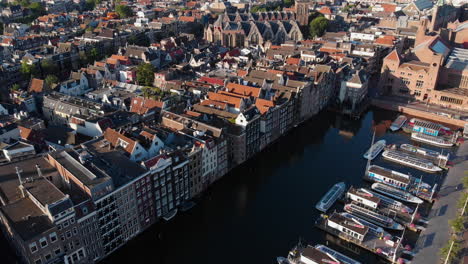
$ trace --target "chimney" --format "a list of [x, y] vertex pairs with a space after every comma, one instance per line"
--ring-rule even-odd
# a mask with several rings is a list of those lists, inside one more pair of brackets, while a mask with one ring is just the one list
[[41, 171], [40, 167], [37, 163], [36, 166], [36, 167], [39, 178], [42, 178], [43, 176], [42, 172]]
[[19, 188], [21, 192], [22, 197], [24, 198], [25, 196], [24, 188], [23, 187], [23, 183], [21, 178], [21, 174], [22, 170], [17, 167], [15, 167], [16, 171], [19, 181], [20, 185], [19, 184]]

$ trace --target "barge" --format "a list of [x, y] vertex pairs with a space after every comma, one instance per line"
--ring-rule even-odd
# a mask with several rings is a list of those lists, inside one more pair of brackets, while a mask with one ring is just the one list
[[346, 212], [354, 215], [367, 221], [387, 229], [396, 230], [403, 230], [404, 226], [397, 222], [393, 219], [380, 213], [376, 211], [371, 210], [361, 206], [353, 202], [353, 203], [346, 204], [344, 208]]
[[346, 189], [346, 185], [344, 182], [340, 182], [336, 184], [322, 197], [322, 198], [316, 205], [316, 209], [320, 211], [325, 213], [336, 201], [337, 200], [342, 197]]
[[376, 183], [372, 184], [371, 188], [377, 192], [381, 193], [392, 198], [405, 202], [418, 204], [422, 204], [423, 200], [413, 195], [408, 192], [383, 184], [379, 183]]
[[403, 126], [406, 122], [407, 121], [407, 117], [403, 115], [399, 115], [391, 125], [390, 128], [390, 130], [394, 132], [399, 130], [399, 129], [403, 127]]
[[364, 158], [368, 160], [372, 160], [376, 157], [377, 157], [380, 152], [384, 149], [386, 145], [386, 141], [384, 140], [379, 140], [370, 147], [363, 156]]
[[440, 147], [452, 147], [455, 143], [450, 139], [444, 137], [438, 136], [429, 135], [420, 133], [412, 133], [411, 135], [411, 139], [417, 141], [431, 145], [437, 146]]
[[421, 170], [426, 172], [433, 173], [437, 172], [442, 171], [442, 169], [431, 162], [427, 160], [423, 159], [417, 157], [398, 150], [396, 150], [388, 149], [383, 152], [382, 156], [388, 160], [389, 160], [403, 165]]

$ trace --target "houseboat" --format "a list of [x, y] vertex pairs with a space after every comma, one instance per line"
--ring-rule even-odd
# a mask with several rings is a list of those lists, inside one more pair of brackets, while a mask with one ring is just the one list
[[380, 194], [374, 192], [364, 188], [354, 189], [356, 188], [351, 187], [346, 194], [347, 199], [358, 203], [363, 205], [363, 206], [378, 210], [379, 208], [386, 209], [390, 209], [401, 212], [406, 213], [412, 213], [414, 210], [400, 202]]
[[360, 264], [360, 263], [338, 252], [327, 247], [322, 245], [312, 246], [308, 246], [304, 247], [299, 245], [290, 251], [287, 258], [281, 257], [277, 257], [278, 264], [302, 264], [306, 263], [329, 264]]
[[412, 133], [411, 135], [411, 139], [424, 143], [440, 147], [452, 147], [455, 143], [450, 139], [438, 136], [434, 136], [420, 133]]
[[401, 151], [388, 149], [383, 152], [383, 157], [391, 161], [405, 165], [409, 167], [412, 167], [423, 171], [433, 173], [441, 171], [442, 169], [431, 162], [427, 160], [419, 158]]
[[394, 132], [399, 130], [405, 124], [407, 120], [407, 117], [403, 115], [399, 115], [390, 126], [390, 130]]
[[320, 251], [332, 256], [333, 257], [339, 260], [339, 263], [350, 264], [361, 264], [361, 263], [347, 256], [324, 245], [319, 244], [314, 247]]
[[424, 201], [408, 192], [383, 184], [379, 183], [375, 183], [371, 185], [372, 190], [373, 190], [383, 194], [389, 197], [405, 202], [420, 204]]
[[357, 223], [352, 219], [346, 217], [338, 213], [334, 213], [330, 216], [322, 216], [316, 221], [315, 226], [319, 228], [348, 242], [370, 251], [383, 258], [393, 263], [401, 263], [402, 259], [399, 258], [405, 249], [401, 246], [401, 238], [393, 236], [382, 239], [382, 237], [377, 235], [370, 231], [369, 227], [362, 224]]
[[342, 197], [346, 189], [346, 185], [344, 182], [340, 182], [336, 184], [322, 197], [322, 198], [316, 205], [316, 209], [320, 211], [325, 213], [336, 201], [338, 199]]
[[365, 159], [372, 160], [384, 149], [386, 145], [386, 141], [384, 140], [379, 140], [371, 146], [363, 156]]
[[365, 176], [367, 180], [383, 183], [390, 186], [407, 191], [413, 187], [427, 189], [431, 189], [430, 185], [424, 182], [419, 179], [403, 173], [385, 168], [380, 166], [374, 165], [370, 165]]
[[370, 232], [379, 237], [382, 238], [386, 236], [391, 236], [390, 234], [381, 227], [372, 223], [352, 214], [345, 212], [343, 212], [338, 214], [350, 220], [351, 221], [353, 221], [359, 225], [365, 226], [368, 227]]
[[445, 155], [441, 152], [436, 151], [409, 144], [401, 144], [399, 149], [408, 153], [411, 153], [415, 155], [432, 161], [440, 167], [445, 167], [447, 164], [450, 157], [449, 153], [445, 154]]
[[450, 130], [449, 128], [445, 127], [440, 124], [420, 119], [416, 118], [412, 118], [409, 123], [412, 127], [412, 131], [416, 133], [420, 133], [428, 135], [437, 136], [438, 136], [440, 132], [445, 133]]
[[350, 213], [363, 219], [370, 222], [382, 227], [389, 229], [396, 230], [403, 230], [404, 226], [387, 216], [383, 215], [378, 212], [368, 209], [359, 205], [355, 203], [346, 204], [344, 208], [346, 212]]

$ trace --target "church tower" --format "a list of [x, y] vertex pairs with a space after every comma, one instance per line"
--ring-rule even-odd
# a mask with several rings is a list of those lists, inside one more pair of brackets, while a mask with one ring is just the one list
[[308, 24], [309, 12], [309, 7], [311, 4], [311, 2], [307, 1], [296, 1], [295, 4], [296, 19], [300, 26], [304, 26]]
[[445, 5], [445, 1], [443, 0], [437, 0], [436, 4], [434, 5], [433, 10], [431, 21], [430, 30], [433, 31], [437, 31], [439, 28], [439, 12], [444, 5]]

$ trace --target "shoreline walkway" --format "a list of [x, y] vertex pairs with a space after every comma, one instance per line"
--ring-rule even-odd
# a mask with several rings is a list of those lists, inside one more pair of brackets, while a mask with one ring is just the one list
[[462, 144], [457, 151], [456, 155], [451, 161], [454, 165], [449, 171], [438, 193], [439, 198], [434, 204], [429, 214], [429, 223], [427, 229], [422, 231], [414, 250], [416, 254], [411, 262], [413, 264], [436, 264], [440, 263], [440, 258], [439, 254], [440, 248], [444, 247], [449, 239], [451, 230], [447, 220], [455, 219], [457, 212], [457, 202], [461, 194], [463, 188], [461, 180], [465, 175], [464, 173], [468, 168], [468, 142]]

